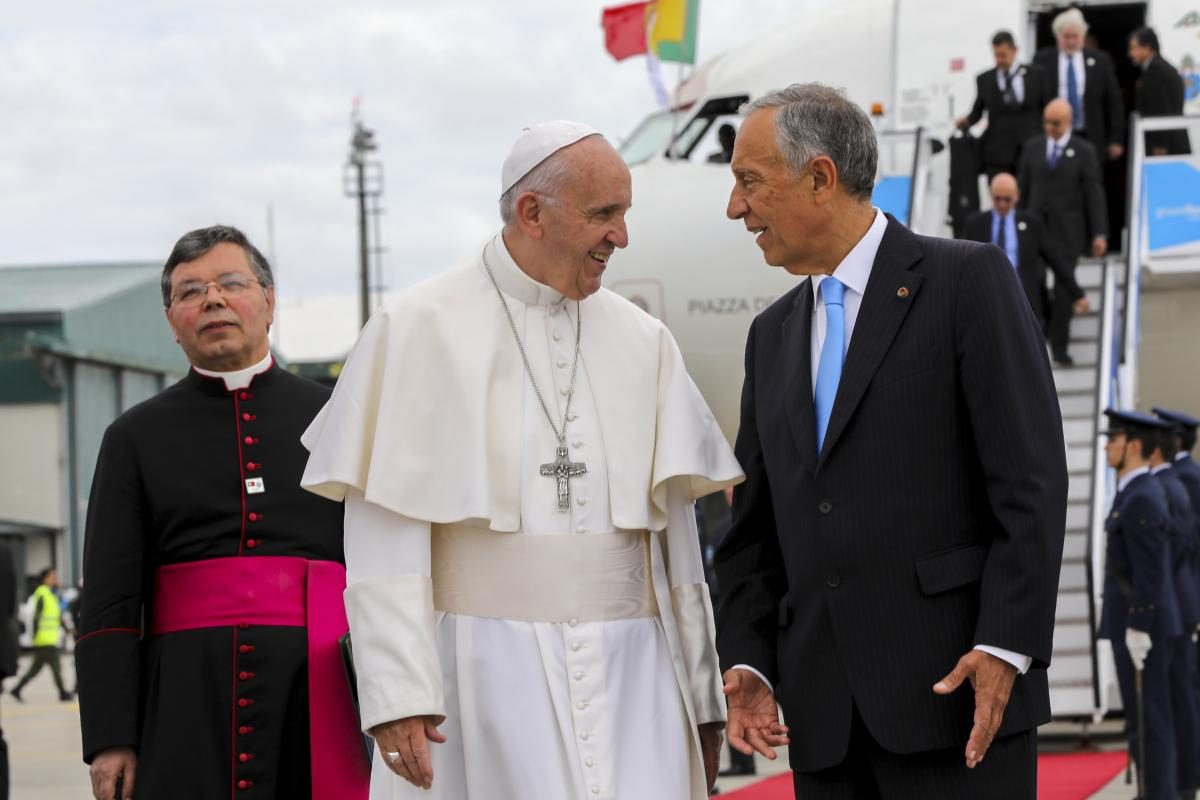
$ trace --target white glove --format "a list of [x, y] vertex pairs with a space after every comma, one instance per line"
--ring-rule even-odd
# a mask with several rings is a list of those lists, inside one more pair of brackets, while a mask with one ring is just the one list
[[1136, 670], [1142, 671], [1148, 654], [1152, 647], [1152, 642], [1150, 634], [1133, 628], [1126, 628], [1125, 642]]

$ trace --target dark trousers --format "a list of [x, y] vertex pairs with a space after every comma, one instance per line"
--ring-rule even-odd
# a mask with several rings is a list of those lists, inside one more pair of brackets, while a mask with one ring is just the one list
[[58, 646], [43, 646], [33, 648], [33, 656], [30, 666], [13, 691], [19, 693], [41, 670], [45, 666], [49, 666], [52, 672], [54, 681], [61, 695], [67, 693], [63, 681]]
[[1197, 755], [1200, 739], [1200, 698], [1196, 693], [1194, 678], [1197, 669], [1196, 654], [1189, 636], [1174, 640], [1171, 663], [1169, 667], [1177, 757], [1177, 787], [1180, 794], [1188, 796], [1198, 788]]
[[965, 766], [966, 729], [961, 747], [901, 755], [888, 752], [873, 739], [855, 707], [848, 751], [844, 761], [838, 766], [812, 773], [794, 772], [795, 797], [807, 800], [927, 800], [933, 798], [969, 798], [973, 800], [1034, 800], [1036, 793], [1037, 748], [1035, 729], [995, 739], [981, 763], [971, 770]]
[[[1074, 301], [1067, 289], [1056, 281], [1051, 303], [1049, 319], [1047, 327], [1047, 338], [1051, 346], [1052, 353], [1058, 355], [1067, 354], [1070, 337], [1070, 325], [1074, 315]], [[1070, 269], [1073, 278], [1078, 256], [1071, 256]]]
[[[1134, 666], [1123, 638], [1111, 641], [1125, 717], [1125, 726], [1131, 755], [1136, 762], [1140, 757], [1141, 740], [1144, 736], [1146, 763], [1137, 765], [1145, 776], [1146, 796], [1141, 800], [1178, 800], [1177, 777], [1177, 760], [1171, 690], [1170, 671], [1173, 652], [1179, 642], [1177, 638], [1155, 639], [1144, 666], [1142, 681], [1143, 685], [1143, 708], [1139, 714], [1136, 695]], [[1144, 719], [1145, 731], [1139, 730], [1139, 719]]]
[[7, 744], [3, 736], [2, 730], [0, 730], [0, 800], [9, 800], [9, 761]]

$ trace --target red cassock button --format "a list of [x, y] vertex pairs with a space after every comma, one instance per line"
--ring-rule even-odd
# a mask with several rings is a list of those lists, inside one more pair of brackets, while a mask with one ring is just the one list
[[250, 397], [250, 393], [244, 391], [240, 393], [240, 399], [243, 400], [248, 400]]
[[253, 539], [248, 539], [245, 545], [250, 549], [254, 549], [258, 546], [259, 542]]
[[249, 734], [253, 732], [253, 727], [247, 726], [241, 726], [238, 730], [239, 734], [244, 735]]
[[243, 681], [247, 680], [252, 674], [248, 672], [244, 671], [239, 673], [239, 679]]
[[252, 414], [248, 413], [243, 413], [242, 416], [243, 421], [247, 421], [247, 422], [256, 420], [256, 416]]
[[246, 467], [247, 471], [257, 471], [261, 466], [261, 464], [254, 462], [247, 462]]
[[247, 780], [240, 780], [238, 783], [238, 788], [244, 790], [250, 788], [252, 788], [254, 784], [253, 781]]
[[253, 445], [255, 441], [254, 437], [248, 436], [244, 438], [244, 444], [248, 446]]
[[263, 517], [260, 513], [252, 512], [247, 515], [250, 522], [257, 522]]
[[253, 757], [253, 755], [248, 753], [240, 753], [239, 756], [239, 761], [243, 763], [249, 762]]
[[251, 645], [241, 645], [239, 648], [240, 653], [245, 654], [255, 651], [255, 647]]

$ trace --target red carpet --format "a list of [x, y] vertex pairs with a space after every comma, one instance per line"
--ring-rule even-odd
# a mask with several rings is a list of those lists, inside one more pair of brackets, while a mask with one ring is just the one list
[[[1104, 786], [1125, 768], [1127, 757], [1124, 751], [1095, 753], [1045, 754], [1038, 757], [1038, 800], [1085, 800]], [[795, 800], [790, 774], [782, 774], [719, 797], [729, 800]]]

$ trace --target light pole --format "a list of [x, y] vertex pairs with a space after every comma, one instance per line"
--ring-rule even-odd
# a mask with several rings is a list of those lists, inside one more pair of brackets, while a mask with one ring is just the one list
[[383, 171], [381, 162], [368, 160], [368, 153], [378, 150], [374, 132], [365, 127], [361, 119], [358, 98], [353, 104], [351, 148], [343, 176], [344, 194], [356, 199], [358, 206], [358, 224], [360, 271], [359, 277], [360, 303], [360, 327], [365, 326], [371, 312], [370, 293], [370, 256], [373, 250], [369, 242], [368, 227], [368, 213], [379, 213], [374, 209], [368, 212], [367, 198], [378, 198], [383, 192]]

